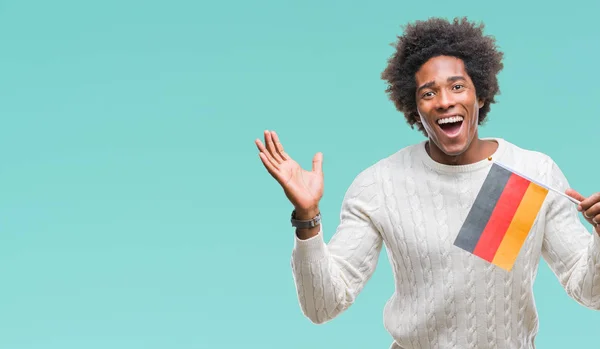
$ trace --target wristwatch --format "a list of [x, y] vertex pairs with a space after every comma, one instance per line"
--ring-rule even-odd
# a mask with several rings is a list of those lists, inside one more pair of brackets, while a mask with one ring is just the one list
[[292, 226], [297, 228], [300, 229], [305, 229], [312, 228], [320, 224], [321, 220], [321, 216], [320, 212], [314, 217], [312, 219], [308, 220], [299, 220], [295, 218], [296, 216], [296, 211], [294, 210], [291, 215], [291, 222]]

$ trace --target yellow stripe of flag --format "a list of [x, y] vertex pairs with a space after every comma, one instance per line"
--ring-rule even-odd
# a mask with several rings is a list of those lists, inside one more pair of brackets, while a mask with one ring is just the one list
[[549, 190], [531, 182], [516, 212], [496, 253], [492, 263], [510, 271], [529, 232], [542, 205]]

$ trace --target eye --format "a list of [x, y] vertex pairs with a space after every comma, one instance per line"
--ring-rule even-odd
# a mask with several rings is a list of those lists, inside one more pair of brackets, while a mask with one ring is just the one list
[[464, 86], [460, 84], [456, 84], [458, 85], [454, 85], [453, 88], [453, 89], [457, 90], [455, 89], [462, 89]]
[[430, 91], [425, 93], [421, 96], [424, 98], [432, 97], [433, 96], [433, 92]]

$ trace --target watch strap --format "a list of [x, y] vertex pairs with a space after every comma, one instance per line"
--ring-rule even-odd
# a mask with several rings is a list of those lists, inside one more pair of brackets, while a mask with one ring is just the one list
[[312, 228], [320, 224], [321, 220], [321, 216], [320, 211], [317, 215], [311, 219], [307, 220], [300, 220], [296, 219], [296, 212], [295, 209], [292, 213], [291, 218], [291, 222], [292, 226], [297, 228], [300, 229], [307, 229]]

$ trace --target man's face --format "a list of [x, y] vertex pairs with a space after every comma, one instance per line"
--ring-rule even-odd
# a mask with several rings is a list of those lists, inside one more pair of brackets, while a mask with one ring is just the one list
[[479, 109], [483, 106], [482, 101], [478, 101], [474, 85], [465, 69], [463, 61], [457, 58], [446, 56], [440, 56], [429, 59], [416, 74], [417, 89], [416, 94], [417, 109], [420, 116], [420, 120], [430, 139], [444, 154], [451, 156], [459, 156], [468, 149], [477, 132]]

